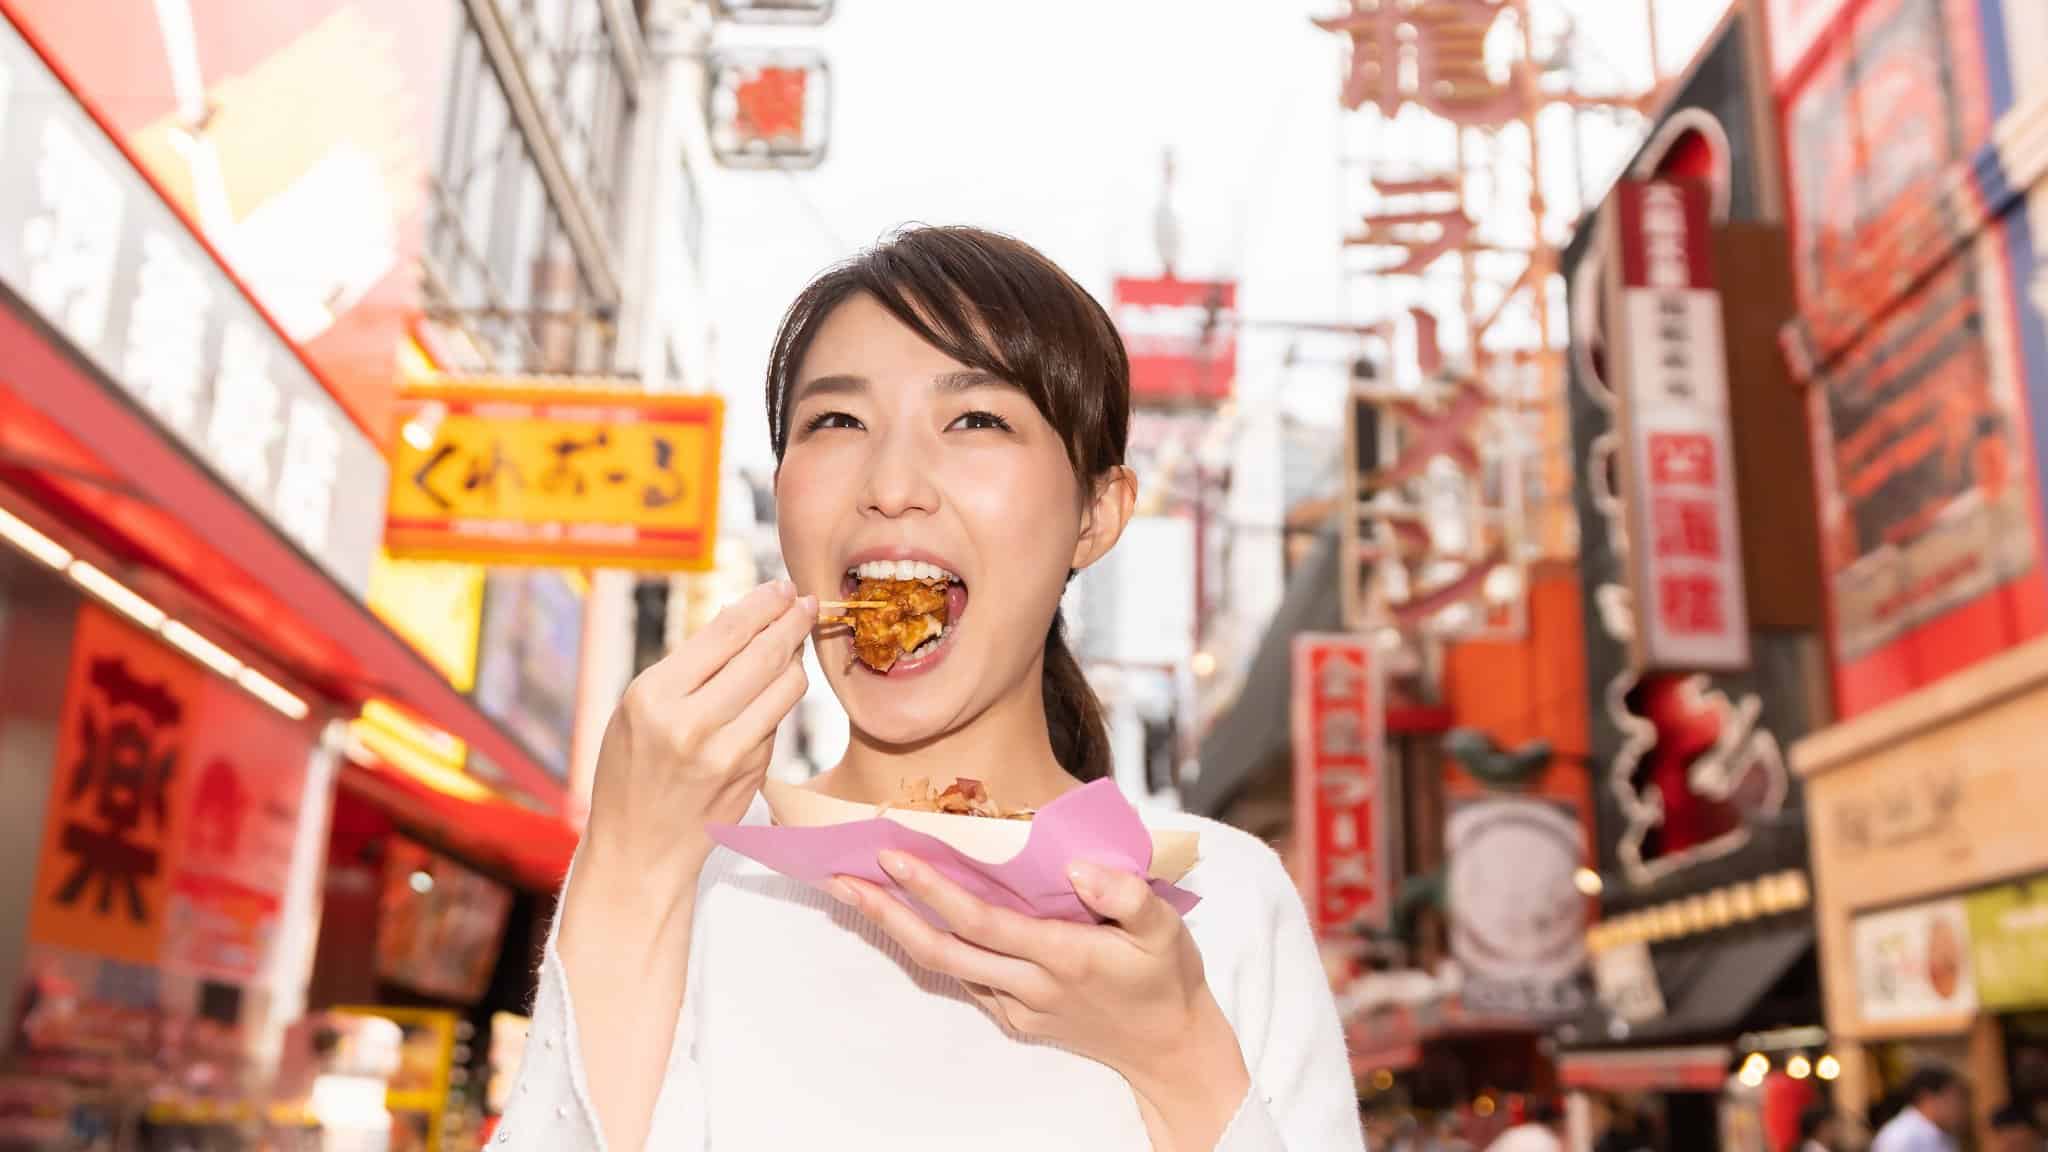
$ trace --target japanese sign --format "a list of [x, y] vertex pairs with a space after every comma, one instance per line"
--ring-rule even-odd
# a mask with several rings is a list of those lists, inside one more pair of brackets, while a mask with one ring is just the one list
[[1859, 1014], [1865, 1024], [1965, 1020], [1976, 1012], [1978, 1004], [1970, 957], [1967, 919], [1962, 901], [1950, 899], [1858, 917], [1851, 923], [1851, 943], [1855, 966]]
[[[204, 226], [220, 255], [312, 363], [358, 426], [378, 438], [387, 436], [400, 346], [420, 299], [417, 261], [425, 234], [428, 168], [440, 146], [438, 121], [456, 21], [420, 19], [416, 0], [270, 0], [256, 8], [232, 3], [186, 3], [163, 9], [150, 0], [6, 0], [3, 6], [49, 56], [168, 198]], [[191, 123], [194, 96], [205, 113], [203, 127]], [[349, 99], [331, 98], [345, 84]]]
[[1298, 634], [1293, 641], [1293, 734], [1295, 821], [1304, 899], [1317, 934], [1341, 935], [1364, 927], [1386, 927], [1392, 906], [1394, 828], [1388, 814], [1392, 799], [1383, 744], [1383, 673], [1367, 636], [1348, 634]]
[[185, 745], [190, 782], [180, 850], [172, 872], [163, 958], [167, 968], [235, 982], [259, 975], [275, 947], [312, 747], [311, 731], [290, 722], [226, 682], [209, 678], [200, 693], [198, 716]]
[[1629, 527], [1631, 581], [1637, 613], [1633, 653], [1640, 668], [1682, 670], [1740, 669], [1749, 663], [1749, 638], [1733, 466], [1720, 296], [1714, 287], [1708, 251], [1708, 188], [1698, 181], [1628, 180], [1618, 183], [1608, 206], [1615, 235], [1610, 266], [1608, 345], [1625, 446], [1620, 460]]
[[2041, 580], [2039, 410], [2027, 401], [2048, 372], [2048, 345], [2026, 287], [2034, 273], [2038, 218], [2010, 207], [2014, 175], [1984, 145], [2022, 126], [1993, 129], [2006, 48], [2040, 41], [2012, 38], [2028, 5], [1980, 5], [1958, 0], [1877, 0], [1852, 7], [1817, 45], [1785, 107], [1789, 235], [1800, 314], [1781, 340], [1813, 403], [1815, 472], [1831, 618], [1837, 712], [1856, 715], [2048, 630], [2048, 585]]
[[380, 529], [375, 509], [383, 501], [387, 470], [380, 452], [158, 195], [5, 21], [0, 19], [0, 166], [16, 176], [0, 183], [0, 284], [34, 308], [52, 328], [187, 449], [349, 590], [362, 595]]
[[765, 51], [726, 52], [714, 57], [711, 67], [711, 93], [707, 108], [713, 157], [728, 167], [811, 169], [823, 161], [829, 141], [830, 73], [824, 58], [813, 51]]
[[2035, 1010], [2048, 1006], [2048, 877], [2037, 877], [2030, 881], [1999, 886], [1967, 897], [1965, 901], [1979, 1001], [1985, 1009], [1996, 1012]]
[[1510, 8], [1500, 0], [1434, 0], [1427, 4], [1400, 5], [1372, 0], [1351, 0], [1349, 12], [1313, 21], [1319, 28], [1348, 37], [1351, 57], [1340, 102], [1351, 111], [1372, 104], [1385, 116], [1394, 117], [1406, 103], [1418, 103], [1435, 115], [1469, 126], [1498, 126], [1523, 114], [1524, 100], [1515, 77], [1496, 83], [1484, 57], [1490, 30]]
[[556, 780], [567, 780], [575, 724], [584, 616], [584, 597], [561, 572], [534, 568], [490, 571], [484, 594], [481, 649], [474, 694], [477, 705], [512, 731]]
[[507, 387], [439, 388], [404, 395], [398, 403], [404, 430], [395, 449], [385, 545], [392, 557], [496, 564], [704, 570], [714, 559], [722, 413], [717, 397], [657, 395], [619, 390], [544, 390]]
[[79, 608], [55, 758], [55, 776], [45, 821], [28, 935], [33, 942], [141, 965], [157, 964], [164, 934], [166, 900], [188, 787], [197, 700], [206, 674], [190, 662], [89, 602]]
[[1221, 403], [1233, 393], [1236, 356], [1235, 324], [1236, 284], [1232, 281], [1189, 281], [1170, 277], [1162, 279], [1119, 278], [1114, 282], [1112, 312], [1129, 354], [1132, 398], [1136, 404], [1165, 406]]
[[1455, 803], [1447, 821], [1447, 892], [1451, 948], [1466, 977], [1462, 992], [1466, 1007], [1487, 1015], [1535, 1019], [1566, 1016], [1584, 1009], [1584, 918], [1586, 902], [1572, 881], [1583, 857], [1584, 833], [1572, 806], [1532, 797], [1492, 796]]

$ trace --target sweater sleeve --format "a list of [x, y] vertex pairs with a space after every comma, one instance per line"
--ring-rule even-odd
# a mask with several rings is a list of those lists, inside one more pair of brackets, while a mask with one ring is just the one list
[[[511, 1100], [494, 1135], [490, 1152], [608, 1152], [590, 1098], [568, 978], [551, 927], [537, 979], [538, 989], [522, 1063]], [[702, 1152], [706, 1145], [704, 1096], [699, 1070], [694, 1059], [687, 1009], [678, 1027], [644, 1147], [669, 1152]]]
[[1235, 1024], [1251, 1078], [1251, 1088], [1214, 1152], [1362, 1152], [1364, 1146], [1355, 1088], [1338, 1011], [1306, 914], [1279, 860], [1265, 852], [1259, 868], [1271, 873], [1259, 887], [1267, 896], [1262, 935], [1271, 942], [1262, 955], [1238, 972], [1233, 991], [1238, 1002]]

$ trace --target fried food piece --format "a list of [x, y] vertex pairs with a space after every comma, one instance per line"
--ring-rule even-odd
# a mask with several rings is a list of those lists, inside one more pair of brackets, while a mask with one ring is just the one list
[[934, 788], [929, 779], [924, 777], [912, 777], [900, 782], [901, 799], [884, 807], [908, 811], [929, 812], [1010, 820], [1030, 820], [1036, 815], [1036, 809], [1005, 809], [994, 801], [981, 781], [970, 778], [958, 778], [943, 791]]
[[850, 612], [856, 658], [876, 672], [887, 672], [899, 659], [942, 631], [948, 623], [949, 609], [945, 581], [867, 579], [860, 581], [850, 600], [857, 602], [880, 602], [883, 607], [858, 609]]

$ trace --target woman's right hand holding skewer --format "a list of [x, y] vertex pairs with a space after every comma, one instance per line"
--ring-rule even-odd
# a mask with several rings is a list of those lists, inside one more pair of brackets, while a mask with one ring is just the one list
[[778, 582], [755, 589], [631, 683], [611, 718], [600, 748], [587, 831], [563, 902], [557, 947], [587, 1044], [582, 1046], [593, 1108], [611, 1147], [642, 1148], [667, 1064], [686, 983], [697, 884], [712, 846], [707, 827], [742, 819], [766, 774], [776, 730], [807, 689], [801, 650], [819, 611], [814, 597], [798, 597], [790, 583]]

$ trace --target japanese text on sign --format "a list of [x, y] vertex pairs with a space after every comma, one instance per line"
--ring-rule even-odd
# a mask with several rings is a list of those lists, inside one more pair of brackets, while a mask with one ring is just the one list
[[385, 548], [395, 557], [503, 564], [588, 564], [617, 567], [683, 569], [708, 567], [715, 539], [721, 408], [716, 397], [653, 396], [626, 391], [477, 389], [423, 391], [400, 400], [406, 431], [396, 452]]
[[375, 512], [387, 477], [381, 454], [98, 127], [5, 21], [0, 23], [0, 161], [23, 178], [0, 182], [0, 281], [14, 289], [181, 444], [351, 591], [363, 593], [379, 527]]
[[1372, 103], [1384, 116], [1393, 117], [1408, 103], [1417, 103], [1433, 114], [1471, 126], [1497, 126], [1522, 114], [1523, 101], [1516, 82], [1498, 83], [1491, 78], [1484, 54], [1489, 32], [1508, 8], [1498, 0], [1438, 0], [1426, 5], [1398, 5], [1377, 0], [1352, 0], [1350, 12], [1314, 21], [1319, 28], [1348, 37], [1351, 61], [1340, 101], [1350, 111]]
[[1706, 258], [1708, 190], [1697, 183], [1625, 182], [1616, 189], [1614, 215], [1618, 234], [1613, 345], [1620, 351], [1616, 381], [1628, 449], [1626, 496], [1630, 510], [1631, 574], [1638, 619], [1636, 659], [1644, 668], [1678, 670], [1739, 669], [1748, 662], [1747, 622], [1731, 454], [1727, 384], [1719, 299]]
[[1391, 860], [1381, 745], [1380, 679], [1373, 653], [1363, 636], [1297, 636], [1294, 652], [1293, 699], [1298, 851], [1302, 854], [1304, 897], [1318, 933], [1339, 933], [1363, 926], [1383, 926], [1390, 910]]
[[188, 787], [186, 754], [202, 672], [101, 610], [89, 606], [80, 610], [57, 750], [57, 781], [52, 789], [29, 931], [33, 941], [138, 964], [155, 964], [163, 936], [166, 891]]

